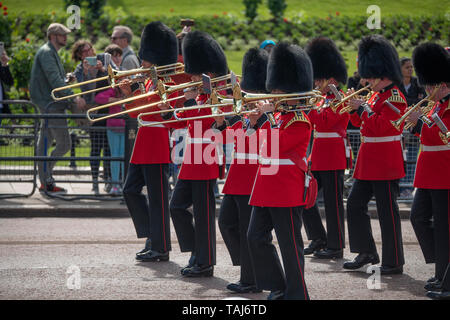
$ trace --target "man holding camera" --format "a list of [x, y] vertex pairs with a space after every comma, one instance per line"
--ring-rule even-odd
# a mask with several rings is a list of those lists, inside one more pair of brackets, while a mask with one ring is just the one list
[[[84, 109], [86, 104], [83, 98], [77, 97], [73, 101], [69, 100], [55, 103], [51, 96], [51, 91], [56, 88], [65, 86], [65, 72], [61, 61], [58, 55], [58, 51], [67, 44], [67, 34], [72, 31], [60, 23], [51, 23], [47, 30], [47, 34], [48, 42], [41, 47], [36, 54], [31, 72], [30, 87], [31, 100], [39, 107], [41, 113], [65, 113], [65, 109], [70, 109], [71, 103], [75, 103], [78, 109]], [[53, 157], [59, 157], [64, 155], [70, 150], [71, 142], [66, 119], [49, 119], [46, 126], [44, 121], [42, 122], [38, 144], [38, 156], [46, 155], [47, 146], [51, 146], [53, 141], [56, 140], [56, 146], [50, 156]], [[40, 161], [38, 164], [38, 171], [41, 184], [39, 190], [49, 192], [65, 192], [65, 189], [55, 186], [52, 172], [56, 161]], [[71, 90], [63, 91], [64, 95], [71, 94]]]

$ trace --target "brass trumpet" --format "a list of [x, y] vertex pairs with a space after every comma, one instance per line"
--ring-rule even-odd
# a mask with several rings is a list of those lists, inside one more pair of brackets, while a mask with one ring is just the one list
[[[398, 131], [403, 123], [403, 122], [407, 121], [404, 127], [406, 130], [415, 124], [406, 120], [411, 114], [417, 110], [421, 110], [422, 114], [420, 118], [425, 124], [431, 125], [432, 121], [426, 116], [431, 110], [435, 102], [432, 100], [436, 94], [440, 87], [441, 86], [436, 86], [430, 95], [424, 98], [417, 103], [413, 106], [407, 111], [405, 113], [402, 117], [395, 121], [390, 120], [392, 124]], [[427, 103], [426, 107], [421, 106], [425, 103]]]
[[[172, 123], [183, 120], [186, 121], [204, 119], [219, 116], [230, 116], [241, 115], [254, 112], [254, 108], [250, 107], [249, 104], [261, 100], [275, 100], [275, 110], [291, 112], [296, 111], [312, 110], [314, 108], [321, 108], [316, 106], [318, 101], [326, 99], [321, 95], [320, 91], [314, 90], [306, 92], [283, 94], [254, 94], [245, 92], [241, 90], [239, 84], [235, 84], [233, 87], [233, 98], [227, 98], [219, 95], [214, 91], [211, 93], [210, 104], [174, 109], [170, 109], [140, 114], [138, 117], [138, 122], [140, 126], [156, 126], [156, 125]], [[160, 113], [164, 113], [165, 112], [174, 112], [175, 119], [165, 121], [148, 123], [142, 120], [141, 116]], [[211, 108], [211, 114], [207, 115], [185, 118], [180, 118], [177, 114], [185, 111], [199, 109], [203, 109], [206, 108]], [[294, 106], [286, 108], [281, 105], [283, 102], [300, 99], [307, 99], [306, 105], [302, 106]], [[228, 105], [233, 105], [233, 111], [224, 113], [219, 112], [219, 108]]]
[[332, 92], [335, 96], [335, 99], [334, 99], [328, 103], [329, 104], [321, 107], [323, 108], [330, 107], [333, 112], [336, 113], [337, 109], [337, 108], [340, 104], [335, 103], [337, 100], [337, 102], [341, 102], [344, 97], [342, 93], [338, 90], [334, 84], [329, 84], [328, 86]]
[[[129, 77], [140, 74], [144, 75], [150, 73], [152, 77], [156, 77], [159, 75], [164, 74], [165, 76], [169, 76], [184, 73], [184, 64], [180, 63], [173, 64], [156, 67], [146, 68], [140, 68], [124, 71], [114, 70], [109, 64], [107, 71], [108, 75], [94, 79], [89, 80], [53, 89], [50, 94], [55, 101], [59, 101], [76, 97], [82, 95], [102, 91], [107, 89], [116, 87], [118, 85], [117, 80], [122, 78]], [[57, 97], [56, 94], [61, 91], [78, 87], [92, 83], [98, 82], [101, 81], [108, 81], [109, 85], [103, 87], [85, 91], [78, 93], [61, 97]]]
[[[168, 103], [185, 97], [184, 96], [180, 96], [168, 99], [166, 98], [172, 93], [186, 89], [197, 87], [201, 87], [204, 83], [201, 81], [184, 83], [182, 84], [169, 86], [164, 84], [161, 80], [158, 80], [155, 90], [114, 102], [88, 109], [86, 115], [91, 122], [95, 122], [115, 117], [121, 115], [145, 109], [163, 103]], [[124, 110], [114, 114], [110, 114], [100, 117], [91, 118], [91, 113], [119, 104], [123, 104], [132, 102], [136, 100], [150, 97], [158, 94], [162, 101], [160, 101]], [[229, 74], [211, 79], [211, 82], [216, 83], [230, 79], [230, 74]], [[225, 84], [227, 85], [217, 87], [218, 90], [224, 90], [230, 88], [232, 84]], [[159, 110], [150, 114], [169, 112], [165, 110]], [[142, 115], [148, 115], [148, 113]]]
[[[373, 93], [371, 89], [370, 90], [371, 85], [369, 83], [368, 85], [346, 96], [340, 100], [340, 102], [335, 105], [334, 104], [333, 110], [337, 110], [339, 106], [340, 106], [351, 99], [358, 97], [362, 100], [368, 100], [372, 94]], [[339, 114], [341, 114], [352, 111], [352, 107], [349, 105], [344, 107], [340, 110]], [[363, 96], [360, 94], [365, 91], [367, 91], [367, 94]]]

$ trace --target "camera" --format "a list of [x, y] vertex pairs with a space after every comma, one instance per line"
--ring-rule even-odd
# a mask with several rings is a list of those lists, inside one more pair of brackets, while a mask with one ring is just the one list
[[97, 57], [93, 56], [95, 57], [87, 57], [85, 58], [89, 65], [92, 66], [96, 66], [97, 64]]

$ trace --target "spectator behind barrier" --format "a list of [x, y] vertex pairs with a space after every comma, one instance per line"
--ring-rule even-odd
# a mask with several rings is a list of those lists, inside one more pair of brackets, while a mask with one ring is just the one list
[[[7, 55], [5, 50], [2, 51], [0, 58], [1, 65], [0, 68], [0, 101], [3, 100], [7, 100], [6, 90], [5, 89], [5, 85], [10, 86], [14, 85], [14, 81], [10, 71], [8, 62], [10, 58]], [[0, 113], [11, 113], [11, 112], [8, 105], [0, 103]]]
[[418, 84], [418, 79], [412, 75], [414, 70], [412, 63], [411, 58], [404, 57], [400, 59], [403, 79], [402, 83], [399, 88], [405, 96], [407, 100], [408, 106], [415, 104], [425, 97], [426, 93], [423, 87]]
[[[1, 61], [0, 70], [0, 101], [9, 99], [6, 94], [5, 85], [10, 86], [14, 85], [14, 81], [10, 71], [8, 63], [9, 59], [3, 47], [3, 51], [0, 56], [0, 63]], [[10, 114], [11, 112], [8, 104], [4, 104], [0, 103], [0, 113]], [[9, 141], [0, 138], [0, 145], [7, 145]], [[4, 119], [0, 119], [0, 125], [3, 120]]]
[[260, 46], [260, 49], [263, 49], [266, 50], [269, 54], [274, 46], [275, 48], [276, 43], [272, 40], [266, 40], [262, 42]]
[[[117, 67], [111, 58], [111, 54], [103, 53], [96, 55], [92, 44], [86, 40], [79, 40], [72, 46], [72, 58], [79, 63], [74, 72], [78, 82], [86, 81], [107, 75], [107, 66], [110, 65], [113, 69], [117, 69]], [[89, 129], [89, 133], [91, 145], [90, 157], [100, 157], [102, 152], [104, 157], [110, 157], [111, 155], [106, 130], [106, 120], [95, 122]], [[90, 160], [91, 172], [93, 182], [93, 186], [92, 190], [95, 194], [99, 193], [98, 181], [100, 162], [99, 160]], [[85, 91], [108, 86], [108, 81], [102, 81], [80, 86], [81, 90]], [[103, 161], [104, 180], [107, 181], [111, 180], [111, 170], [109, 161]], [[84, 95], [89, 107], [95, 107], [95, 93], [92, 93]], [[109, 192], [111, 188], [111, 183], [105, 182], [105, 191]]]
[[113, 32], [111, 36], [111, 43], [119, 46], [122, 50], [122, 62], [120, 66], [120, 70], [127, 70], [139, 68], [140, 64], [139, 60], [134, 52], [130, 46], [132, 40], [133, 34], [132, 30], [126, 26], [116, 26], [113, 28]]
[[[107, 135], [112, 157], [124, 157], [124, 152], [125, 134], [124, 130], [125, 124], [125, 120], [120, 118], [111, 118], [106, 120], [107, 131]], [[120, 179], [120, 172], [124, 173], [124, 169], [123, 162], [116, 161], [112, 161], [111, 166], [112, 187], [109, 193], [114, 196], [118, 196], [122, 194], [121, 184], [119, 183]], [[117, 88], [111, 88], [96, 95], [95, 100], [97, 104], [105, 104], [118, 101], [124, 98], [124, 94], [122, 93], [121, 89], [116, 87]], [[110, 44], [105, 50], [106, 53], [110, 54], [114, 63], [120, 66], [122, 58], [122, 50], [118, 45]], [[109, 107], [109, 114], [114, 114], [121, 111], [122, 105], [120, 104]]]
[[[51, 91], [56, 88], [65, 86], [65, 73], [63, 65], [57, 52], [66, 45], [67, 39], [67, 35], [71, 30], [58, 23], [51, 23], [47, 30], [47, 34], [48, 42], [39, 48], [35, 56], [32, 68], [30, 82], [30, 93], [32, 102], [36, 104], [39, 108], [41, 113], [65, 113], [65, 110], [71, 108], [71, 103], [75, 103], [77, 108], [81, 110], [85, 108], [86, 104], [83, 98], [77, 97], [72, 100], [67, 100], [59, 102], [54, 102], [51, 96]], [[48, 146], [52, 145], [53, 141], [56, 141], [56, 146], [49, 156], [54, 157], [64, 156], [71, 149], [71, 142], [68, 129], [67, 119], [49, 119], [48, 122], [42, 121], [38, 144], [37, 154], [40, 156], [47, 155]], [[55, 185], [53, 175], [53, 168], [56, 162], [54, 161], [38, 161], [38, 172], [41, 185], [39, 191], [58, 192], [66, 192], [66, 190]], [[73, 92], [70, 90], [66, 90], [61, 93], [67, 95]], [[49, 126], [44, 126], [46, 122]]]

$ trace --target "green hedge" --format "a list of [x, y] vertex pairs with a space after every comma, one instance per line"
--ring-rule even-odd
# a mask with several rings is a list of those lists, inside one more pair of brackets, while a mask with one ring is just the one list
[[[394, 43], [398, 50], [410, 51], [414, 47], [424, 41], [434, 41], [446, 46], [450, 43], [450, 20], [442, 14], [431, 16], [414, 17], [406, 16], [396, 16], [386, 17], [382, 19], [381, 29], [370, 30], [366, 26], [367, 16], [353, 17], [342, 16], [337, 13], [324, 18], [314, 17], [303, 19], [300, 15], [292, 20], [284, 19], [280, 21], [256, 19], [250, 24], [230, 14], [196, 17], [195, 29], [206, 31], [215, 37], [225, 50], [240, 51], [256, 45], [266, 39], [272, 39], [276, 41], [285, 40], [304, 46], [310, 38], [321, 35], [334, 39], [341, 50], [349, 51], [356, 50], [358, 43], [362, 36], [375, 33], [383, 35]], [[12, 52], [12, 59], [11, 64], [18, 88], [27, 87], [29, 73], [34, 54], [38, 47], [43, 44], [47, 27], [50, 23], [55, 22], [66, 23], [67, 16], [54, 13], [40, 15], [24, 14], [18, 16], [10, 15], [0, 17], [0, 38], [5, 42], [8, 52]], [[67, 70], [73, 70], [75, 63], [71, 61], [68, 51], [73, 43], [80, 38], [90, 39], [98, 50], [103, 50], [109, 43], [109, 37], [115, 25], [120, 24], [129, 26], [137, 36], [133, 40], [133, 48], [139, 48], [139, 36], [144, 26], [151, 21], [158, 20], [162, 21], [177, 32], [181, 30], [179, 23], [181, 16], [175, 17], [156, 16], [152, 17], [141, 17], [127, 14], [123, 11], [106, 9], [98, 19], [81, 20], [81, 29], [75, 31], [69, 36], [67, 49], [60, 51]]]

